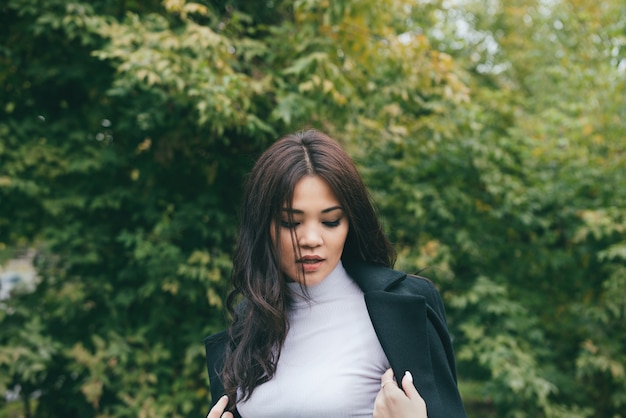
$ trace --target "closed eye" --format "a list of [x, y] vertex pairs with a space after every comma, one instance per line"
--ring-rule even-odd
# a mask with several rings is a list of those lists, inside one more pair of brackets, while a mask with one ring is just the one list
[[281, 227], [285, 228], [292, 229], [296, 227], [300, 224], [299, 222], [295, 222], [281, 221], [280, 224]]
[[328, 227], [335, 228], [333, 227], [338, 227], [340, 224], [341, 219], [339, 219], [335, 221], [327, 221], [323, 222], [324, 225]]

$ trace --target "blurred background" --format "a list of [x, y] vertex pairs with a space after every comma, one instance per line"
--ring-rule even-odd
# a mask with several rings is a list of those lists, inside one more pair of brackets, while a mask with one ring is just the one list
[[471, 417], [626, 418], [626, 4], [623, 0], [358, 0], [196, 0], [2, 0], [0, 12], [0, 417], [204, 417], [210, 402], [202, 338], [227, 326], [224, 306], [243, 178], [258, 154], [280, 136], [305, 128], [319, 128], [339, 140], [357, 162], [399, 253], [397, 268], [431, 277], [443, 295], [457, 356], [460, 389]]

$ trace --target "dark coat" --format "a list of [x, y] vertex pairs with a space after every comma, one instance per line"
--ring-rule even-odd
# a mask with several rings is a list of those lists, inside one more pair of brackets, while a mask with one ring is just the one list
[[[407, 369], [412, 373], [415, 386], [427, 404], [428, 418], [465, 418], [466, 415], [457, 386], [454, 354], [446, 323], [445, 311], [440, 295], [429, 280], [390, 269], [363, 263], [344, 263], [345, 269], [363, 291], [367, 308], [374, 328], [382, 347], [399, 382]], [[222, 357], [228, 337], [225, 331], [205, 339], [210, 386], [213, 404], [223, 395], [223, 387], [218, 372], [222, 365]]]

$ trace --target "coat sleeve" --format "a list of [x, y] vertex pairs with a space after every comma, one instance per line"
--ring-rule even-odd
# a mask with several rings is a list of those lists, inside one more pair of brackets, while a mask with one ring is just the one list
[[429, 280], [426, 281], [430, 294], [427, 298], [427, 305], [432, 308], [433, 314], [437, 315], [438, 320], [436, 322], [431, 318], [437, 331], [440, 336], [446, 343], [444, 346], [446, 350], [446, 356], [454, 378], [455, 382], [457, 381], [455, 356], [453, 350], [452, 342], [447, 325], [447, 321], [445, 309], [442, 298], [432, 282]]
[[[451, 338], [448, 330], [445, 309], [442, 298], [432, 282], [428, 280], [426, 280], [430, 295], [426, 295], [427, 301], [427, 315], [438, 336], [445, 354], [442, 356], [433, 355], [432, 359], [433, 363], [433, 369], [436, 371], [434, 376], [438, 386], [442, 388], [440, 392], [442, 403], [447, 411], [448, 416], [453, 417], [467, 417], [460, 394], [458, 390], [455, 357]], [[446, 375], [450, 376], [452, 380], [448, 377]]]
[[426, 310], [428, 329], [429, 349], [434, 381], [438, 394], [438, 402], [429, 409], [429, 417], [449, 417], [462, 418], [467, 416], [463, 404], [457, 385], [456, 364], [452, 341], [448, 330], [445, 309], [442, 298], [433, 283], [429, 280], [421, 277], [409, 276], [403, 285], [404, 289], [403, 293], [407, 292], [413, 294], [422, 295], [426, 301]]
[[[224, 394], [223, 384], [220, 376], [220, 372], [223, 366], [225, 349], [228, 341], [228, 331], [223, 331], [219, 333], [210, 336], [204, 339], [205, 346], [207, 367], [210, 383], [211, 402], [209, 410], [211, 409]], [[236, 408], [232, 413], [235, 418], [242, 418]]]
[[223, 358], [228, 336], [227, 331], [223, 331], [219, 333], [210, 336], [204, 339], [205, 346], [207, 369], [210, 383], [211, 403], [211, 408], [215, 404], [224, 393], [223, 385], [219, 374], [223, 365]]

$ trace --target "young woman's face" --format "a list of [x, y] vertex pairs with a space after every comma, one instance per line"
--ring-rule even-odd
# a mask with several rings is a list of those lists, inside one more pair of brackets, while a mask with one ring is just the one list
[[[339, 263], [349, 229], [348, 220], [339, 201], [326, 181], [317, 176], [306, 176], [297, 182], [294, 191], [291, 211], [293, 219], [291, 224], [289, 218], [289, 209], [283, 207], [279, 229], [278, 243], [281, 255], [280, 264], [281, 270], [292, 280], [301, 282], [308, 286], [320, 283]], [[272, 238], [276, 240], [274, 233], [275, 229], [272, 225]], [[295, 246], [299, 251], [294, 251], [293, 238]]]

